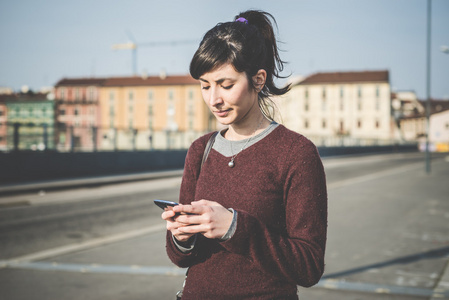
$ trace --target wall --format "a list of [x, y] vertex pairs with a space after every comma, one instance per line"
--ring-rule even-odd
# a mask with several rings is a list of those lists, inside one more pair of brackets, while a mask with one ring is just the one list
[[0, 184], [31, 181], [70, 178], [92, 176], [99, 176], [132, 173], [155, 171], [159, 170], [182, 169], [187, 151], [185, 150], [175, 150], [171, 151], [153, 151], [88, 152], [61, 153], [57, 152], [22, 152], [0, 153]]
[[[84, 152], [65, 153], [53, 152], [22, 152], [0, 153], [0, 185], [12, 183], [81, 177], [111, 175], [175, 169], [182, 169], [184, 164], [185, 156], [188, 150], [174, 150], [170, 151], [156, 151]], [[396, 146], [347, 147], [322, 147], [318, 148], [321, 157], [345, 155], [402, 152], [417, 151], [417, 146], [401, 146]]]

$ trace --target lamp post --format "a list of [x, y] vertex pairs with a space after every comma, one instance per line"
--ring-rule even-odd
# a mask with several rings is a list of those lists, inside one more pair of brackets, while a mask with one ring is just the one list
[[426, 94], [427, 98], [426, 102], [426, 138], [425, 157], [426, 173], [429, 174], [431, 170], [430, 163], [429, 138], [430, 128], [430, 111], [431, 107], [430, 102], [430, 82], [431, 72], [430, 74], [431, 66], [431, 59], [430, 55], [431, 47], [431, 0], [427, 0], [427, 55], [426, 80]]

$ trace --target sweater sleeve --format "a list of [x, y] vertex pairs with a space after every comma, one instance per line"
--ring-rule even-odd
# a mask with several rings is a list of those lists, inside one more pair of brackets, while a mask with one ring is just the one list
[[322, 276], [324, 269], [324, 259], [327, 225], [327, 195], [324, 170], [317, 150], [313, 143], [309, 142], [304, 145], [297, 143], [290, 148], [290, 152], [285, 163], [286, 173], [284, 181], [285, 225], [285, 230], [276, 229], [269, 224], [265, 224], [246, 211], [238, 211], [237, 229], [233, 237], [221, 245], [228, 251], [248, 257], [251, 261], [265, 271], [276, 274], [291, 282], [306, 287], [316, 284]]
[[[196, 183], [199, 176], [202, 158], [207, 141], [211, 135], [206, 135], [195, 141], [188, 150], [185, 161], [179, 199], [179, 203], [184, 204], [190, 204], [195, 198]], [[183, 268], [188, 267], [195, 263], [198, 258], [198, 254], [195, 248], [189, 252], [183, 252], [176, 246], [170, 231], [167, 231], [166, 238], [166, 252], [171, 261], [176, 265]], [[197, 240], [195, 244], [199, 242]]]

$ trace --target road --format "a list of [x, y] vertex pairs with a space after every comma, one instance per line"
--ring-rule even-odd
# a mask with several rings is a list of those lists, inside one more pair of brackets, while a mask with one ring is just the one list
[[[160, 216], [160, 209], [151, 202], [157, 198], [177, 201], [181, 178], [173, 177], [85, 188], [18, 194], [0, 197], [0, 299], [171, 299], [182, 284], [184, 270], [174, 267], [166, 257], [164, 246], [165, 228]], [[329, 195], [329, 226], [325, 274], [319, 284], [311, 289], [299, 289], [300, 300], [333, 299], [449, 299], [449, 160], [447, 154], [433, 155], [431, 174], [425, 174], [423, 153], [407, 153], [324, 159]]]

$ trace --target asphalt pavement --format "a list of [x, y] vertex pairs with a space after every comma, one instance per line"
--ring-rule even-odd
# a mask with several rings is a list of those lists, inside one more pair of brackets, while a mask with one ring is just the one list
[[[395, 168], [387, 168], [373, 172], [368, 168], [362, 175], [355, 177], [344, 176], [345, 169], [339, 167], [354, 164], [361, 168], [375, 160], [382, 163], [382, 155], [361, 157], [331, 158], [323, 160], [328, 175], [329, 211], [329, 226], [325, 273], [320, 283], [310, 289], [299, 288], [300, 300], [331, 299], [335, 300], [408, 299], [449, 299], [449, 155], [434, 155], [430, 175], [425, 172], [424, 164], [414, 162]], [[164, 224], [157, 222], [150, 226], [129, 232], [30, 254], [8, 260], [0, 261], [0, 270], [8, 270], [7, 274], [0, 272], [0, 287], [16, 286], [18, 281], [26, 289], [6, 294], [15, 296], [10, 300], [31, 299], [41, 299], [34, 292], [45, 290], [48, 299], [56, 299], [60, 296], [54, 286], [62, 287], [66, 292], [64, 299], [94, 299], [87, 288], [93, 281], [102, 292], [103, 299], [172, 299], [177, 289], [182, 285], [184, 270], [174, 267], [165, 255], [164, 242]], [[49, 189], [73, 188], [85, 185], [104, 185], [110, 182], [124, 182], [149, 178], [157, 178], [158, 173], [129, 175], [119, 178], [115, 176], [64, 181], [38, 182], [21, 185], [0, 186], [0, 193], [9, 194], [0, 198], [0, 209], [26, 205], [22, 197], [14, 196], [19, 192], [44, 192]], [[160, 173], [164, 177], [179, 177], [182, 170]], [[106, 280], [103, 274], [112, 274]], [[58, 272], [65, 272], [63, 277]]]

